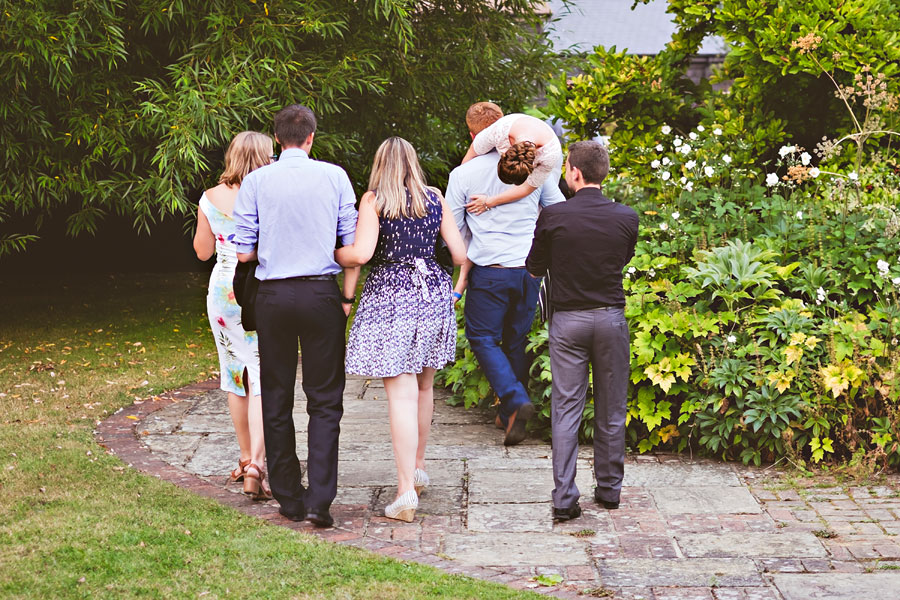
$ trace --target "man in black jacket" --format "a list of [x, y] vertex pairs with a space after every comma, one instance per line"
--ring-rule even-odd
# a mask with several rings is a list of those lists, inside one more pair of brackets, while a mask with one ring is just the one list
[[575, 484], [578, 431], [586, 399], [589, 363], [593, 369], [594, 405], [594, 468], [596, 480], [595, 501], [608, 509], [618, 508], [624, 469], [626, 404], [629, 374], [629, 332], [624, 313], [625, 303], [621, 272], [633, 256], [638, 232], [638, 216], [633, 209], [610, 200], [603, 195], [601, 185], [609, 170], [609, 158], [606, 148], [593, 140], [572, 144], [567, 157], [565, 179], [574, 196], [566, 202], [546, 207], [539, 217], [531, 250], [526, 262], [527, 271], [537, 278], [551, 269], [553, 283], [550, 293], [551, 317], [549, 339], [552, 376], [552, 428], [554, 488], [552, 495], [554, 520], [566, 520], [580, 516], [579, 491]]

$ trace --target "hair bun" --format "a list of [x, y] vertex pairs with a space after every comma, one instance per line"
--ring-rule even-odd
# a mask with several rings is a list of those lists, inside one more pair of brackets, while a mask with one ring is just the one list
[[535, 143], [528, 141], [513, 144], [501, 158], [498, 164], [498, 177], [505, 183], [513, 185], [518, 185], [524, 183], [533, 171], [536, 151]]

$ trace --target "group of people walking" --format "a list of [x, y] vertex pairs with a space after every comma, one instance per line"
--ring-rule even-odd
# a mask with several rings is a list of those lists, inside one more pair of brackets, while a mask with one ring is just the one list
[[[456, 358], [455, 304], [465, 294], [466, 336], [500, 403], [496, 421], [507, 445], [520, 444], [535, 410], [527, 392], [526, 338], [534, 318], [542, 276], [552, 270], [550, 344], [553, 377], [552, 416], [555, 520], [567, 520], [581, 514], [574, 480], [579, 426], [586, 398], [589, 364], [594, 372], [596, 500], [608, 508], [618, 507], [624, 464], [624, 436], [629, 354], [621, 272], [634, 253], [638, 220], [633, 210], [604, 198], [600, 186], [610, 167], [606, 149], [595, 142], [579, 142], [570, 146], [564, 179], [574, 195], [567, 202], [558, 185], [564, 156], [558, 140], [547, 124], [525, 114], [506, 115], [490, 101], [470, 106], [465, 117], [473, 142], [462, 164], [451, 173], [445, 197], [427, 183], [412, 144], [396, 136], [388, 139], [377, 149], [367, 190], [358, 203], [346, 172], [338, 166], [309, 158], [317, 127], [314, 113], [302, 105], [289, 105], [275, 115], [275, 140], [283, 149], [276, 160], [272, 138], [256, 132], [238, 133], [226, 152], [226, 167], [218, 185], [202, 195], [194, 244], [199, 259], [219, 256], [209, 283], [208, 310], [240, 450], [239, 465], [231, 474], [254, 499], [276, 498], [285, 517], [331, 527], [330, 507], [337, 493], [338, 446], [345, 373], [383, 378], [398, 479], [396, 496], [384, 509], [388, 518], [411, 521], [428, 484], [425, 457], [433, 413], [434, 373]], [[256, 333], [243, 330], [231, 283], [236, 263], [257, 260]], [[307, 487], [303, 487], [292, 414], [299, 345], [308, 421]], [[346, 344], [345, 331], [363, 263], [371, 264]], [[435, 256], [441, 239], [454, 265], [462, 267], [455, 288], [447, 268]], [[343, 270], [342, 289], [335, 282]]]

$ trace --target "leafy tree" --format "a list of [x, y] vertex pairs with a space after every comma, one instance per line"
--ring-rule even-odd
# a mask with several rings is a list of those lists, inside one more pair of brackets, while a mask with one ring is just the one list
[[[467, 143], [463, 114], [469, 103], [487, 98], [516, 109], [539, 92], [539, 85], [557, 65], [536, 14], [537, 0], [438, 0], [426, 3], [403, 0], [281, 0], [234, 2], [227, 0], [0, 0], [0, 118], [0, 162], [0, 255], [26, 245], [48, 217], [66, 218], [70, 235], [97, 232], [106, 214], [129, 215], [140, 230], [169, 215], [191, 211], [199, 190], [213, 182], [221, 167], [223, 149], [234, 134], [245, 129], [270, 131], [273, 112], [295, 101], [312, 107], [321, 122], [314, 155], [343, 165], [361, 190], [376, 146], [388, 135], [402, 135], [417, 147], [431, 178], [441, 180]], [[25, 225], [26, 233], [1, 233], [12, 218]]]

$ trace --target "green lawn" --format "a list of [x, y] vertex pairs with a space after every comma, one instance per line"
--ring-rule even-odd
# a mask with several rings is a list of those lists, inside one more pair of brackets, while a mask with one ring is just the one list
[[215, 349], [205, 317], [205, 275], [181, 274], [97, 278], [93, 281], [42, 287], [17, 284], [0, 287], [0, 538], [0, 598], [152, 597], [364, 598], [528, 598], [536, 595], [442, 573], [429, 567], [403, 563], [353, 549], [324, 543], [310, 536], [267, 524], [133, 470], [95, 444], [91, 431], [98, 420], [133, 401], [209, 377], [217, 368]]

